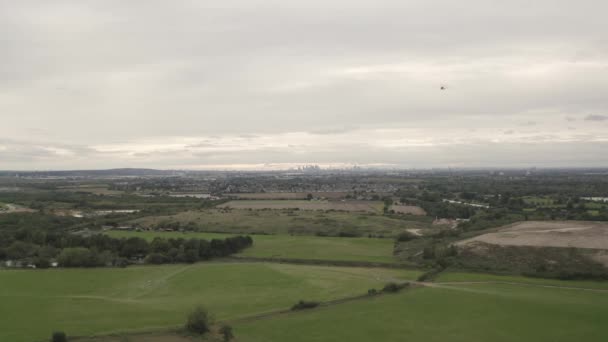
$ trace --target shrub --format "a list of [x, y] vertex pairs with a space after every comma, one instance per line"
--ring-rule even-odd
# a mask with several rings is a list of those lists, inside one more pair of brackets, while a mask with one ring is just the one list
[[312, 301], [306, 301], [300, 300], [300, 301], [293, 306], [292, 306], [291, 310], [296, 311], [296, 310], [311, 309], [316, 307], [320, 305], [320, 302]]
[[372, 288], [373, 289], [369, 289], [367, 293], [371, 296], [379, 294], [378, 293], [378, 291], [376, 289]]
[[397, 237], [397, 241], [401, 242], [405, 242], [413, 240], [419, 237], [419, 236], [408, 231], [407, 231], [400, 233]]
[[417, 280], [421, 282], [433, 280], [442, 270], [440, 269], [433, 269], [419, 276]]
[[234, 336], [232, 331], [232, 327], [228, 325], [223, 325], [219, 330], [220, 334], [223, 336], [223, 340], [226, 342], [230, 341]]
[[211, 316], [205, 308], [201, 306], [197, 306], [188, 316], [187, 321], [185, 327], [187, 331], [201, 335], [207, 333], [210, 329], [211, 324], [212, 320]]
[[386, 284], [382, 290], [382, 292], [393, 293], [399, 292], [402, 289], [410, 285], [408, 284], [410, 283], [404, 283], [400, 284], [392, 282], [387, 284]]
[[65, 333], [61, 331], [57, 331], [59, 332], [53, 332], [51, 339], [51, 342], [67, 342], [67, 337]]

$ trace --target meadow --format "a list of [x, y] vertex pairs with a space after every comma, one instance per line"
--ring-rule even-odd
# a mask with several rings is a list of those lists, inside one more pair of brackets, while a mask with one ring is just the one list
[[[236, 255], [238, 257], [297, 259], [344, 261], [390, 263], [397, 262], [393, 255], [393, 247], [394, 241], [390, 239], [367, 238], [331, 237], [276, 235], [252, 235], [254, 242], [253, 246]], [[157, 236], [168, 238], [197, 238], [210, 240], [215, 239], [222, 239], [232, 235], [226, 234], [191, 232], [183, 233], [179, 232], [117, 231], [107, 231], [106, 234], [117, 238], [140, 237], [150, 241]]]
[[266, 192], [264, 193], [237, 193], [223, 194], [226, 196], [233, 198], [241, 199], [258, 200], [306, 200], [309, 194], [313, 195], [315, 198], [319, 198], [338, 199], [344, 198], [348, 195], [353, 195], [349, 192]]
[[185, 211], [172, 215], [149, 216], [134, 220], [129, 223], [147, 227], [162, 228], [175, 225], [186, 226], [199, 231], [213, 232], [254, 234], [255, 233], [313, 235], [320, 233], [331, 235], [337, 235], [341, 233], [347, 233], [365, 236], [370, 235], [381, 236], [394, 236], [408, 229], [436, 229], [432, 225], [432, 217], [406, 216], [398, 218], [360, 212], [285, 210], [258, 210], [236, 209], [205, 209]]
[[414, 288], [392, 295], [387, 295], [339, 305], [320, 308], [306, 312], [291, 313], [268, 319], [247, 322], [235, 325], [235, 332], [241, 342], [257, 342], [288, 341], [294, 342], [337, 341], [365, 342], [370, 341], [454, 341], [458, 342], [509, 341], [553, 342], [558, 341], [605, 341], [608, 334], [608, 292], [602, 292], [496, 284], [468, 284], [439, 287]]
[[332, 210], [343, 211], [362, 212], [381, 213], [384, 206], [383, 202], [379, 201], [336, 201], [316, 200], [312, 201], [304, 200], [235, 200], [216, 206], [220, 208], [249, 209], [259, 210], [262, 209], [287, 209], [310, 210]]
[[218, 263], [213, 262], [187, 265], [143, 266], [126, 268], [25, 270], [0, 270], [0, 294], [2, 301], [0, 308], [0, 341], [23, 342], [47, 340], [53, 330], [63, 330], [73, 336], [77, 336], [135, 331], [147, 331], [177, 327], [183, 324], [186, 314], [195, 304], [204, 304], [220, 320], [232, 319], [276, 310], [287, 309], [300, 299], [323, 301], [363, 294], [370, 288], [380, 288], [386, 283], [394, 279], [415, 279], [420, 272], [403, 270], [309, 266], [261, 263]]
[[608, 290], [608, 281], [567, 280], [549, 279], [528, 277], [513, 275], [461, 272], [451, 271], [449, 272], [443, 272], [434, 280], [439, 283], [466, 282], [485, 282], [508, 283], [516, 283], [524, 285], [535, 285], [563, 287], [575, 287], [587, 289], [593, 289]]

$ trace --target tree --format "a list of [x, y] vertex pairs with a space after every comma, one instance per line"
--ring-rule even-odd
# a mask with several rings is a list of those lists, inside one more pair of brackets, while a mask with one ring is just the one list
[[57, 331], [59, 332], [53, 332], [51, 339], [51, 342], [67, 342], [67, 337], [65, 333], [61, 331]]
[[313, 195], [309, 193], [308, 195], [307, 193], [307, 200], [310, 201], [313, 199]]
[[8, 259], [18, 260], [33, 256], [37, 253], [38, 247], [37, 245], [31, 243], [19, 241], [14, 241], [6, 250], [6, 254]]
[[73, 248], [66, 248], [62, 250], [58, 257], [58, 263], [63, 267], [81, 267], [92, 266], [92, 259], [90, 250], [88, 248], [80, 247]]
[[188, 315], [187, 320], [185, 327], [187, 331], [201, 335], [207, 333], [210, 329], [212, 321], [212, 317], [204, 307], [199, 305], [200, 306], [195, 307], [192, 312]]

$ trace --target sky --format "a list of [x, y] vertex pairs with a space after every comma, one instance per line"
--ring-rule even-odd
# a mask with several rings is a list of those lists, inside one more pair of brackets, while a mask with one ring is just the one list
[[265, 0], [177, 1], [137, 0], [0, 0], [0, 170], [98, 169], [120, 167], [140, 167], [166, 169], [280, 169], [309, 164], [331, 167], [428, 168], [457, 167], [608, 167], [608, 2], [604, 0], [495, 0], [396, 0]]

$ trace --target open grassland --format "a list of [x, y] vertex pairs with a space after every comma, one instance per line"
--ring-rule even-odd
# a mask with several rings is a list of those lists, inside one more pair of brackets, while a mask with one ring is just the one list
[[150, 216], [141, 218], [130, 222], [148, 228], [165, 228], [177, 225], [198, 231], [253, 234], [258, 233], [281, 234], [313, 235], [320, 233], [331, 235], [346, 233], [366, 236], [370, 234], [375, 235], [394, 236], [408, 229], [436, 229], [432, 225], [432, 219], [428, 217], [412, 216], [401, 218], [388, 217], [375, 214], [352, 212], [329, 212], [294, 210], [257, 210], [235, 209], [208, 209], [186, 211], [168, 216]]
[[344, 198], [348, 195], [353, 193], [347, 192], [269, 192], [265, 193], [235, 193], [225, 194], [226, 197], [241, 199], [258, 200], [306, 200], [309, 194], [316, 198], [339, 199]]
[[395, 342], [408, 341], [454, 341], [458, 342], [511, 341], [551, 342], [562, 341], [605, 341], [608, 334], [608, 293], [579, 290], [560, 289], [497, 284], [471, 284], [429, 288], [417, 288], [394, 295], [389, 295], [317, 309], [306, 312], [293, 313], [274, 318], [247, 322], [236, 325], [236, 334], [241, 342], [268, 342], [289, 341], [293, 342], [336, 341], [364, 342], [371, 341]]
[[310, 210], [328, 210], [345, 211], [362, 212], [381, 213], [384, 205], [381, 201], [326, 201], [316, 200], [312, 201], [298, 200], [238, 200], [229, 202], [216, 206], [222, 208], [247, 209], [261, 210], [262, 209], [287, 209]]
[[[275, 235], [252, 235], [254, 242], [253, 246], [236, 255], [240, 257], [292, 259], [321, 260], [367, 262], [390, 263], [397, 262], [393, 255], [393, 239], [330, 237]], [[174, 232], [146, 232], [124, 231], [107, 231], [108, 235], [119, 238], [137, 236], [151, 241], [156, 236], [168, 238], [179, 238], [222, 239], [228, 236], [228, 234], [203, 233], [191, 232], [186, 233]]]
[[99, 195], [119, 195], [124, 194], [124, 191], [116, 190], [111, 190], [107, 184], [100, 184], [94, 183], [96, 184], [84, 184], [65, 186], [61, 186], [57, 188], [60, 191], [67, 191], [76, 192], [89, 193]]
[[189, 265], [179, 265], [93, 269], [11, 270], [0, 271], [0, 295], [2, 302], [0, 308], [0, 341], [25, 342], [45, 340], [54, 330], [63, 330], [74, 336], [131, 331], [161, 329], [182, 325], [187, 312], [196, 304], [204, 304], [221, 320], [237, 318], [287, 308], [302, 299], [323, 301], [363, 294], [370, 288], [379, 288], [392, 279], [415, 279], [420, 272], [401, 270], [310, 266], [257, 263], [201, 263]]

